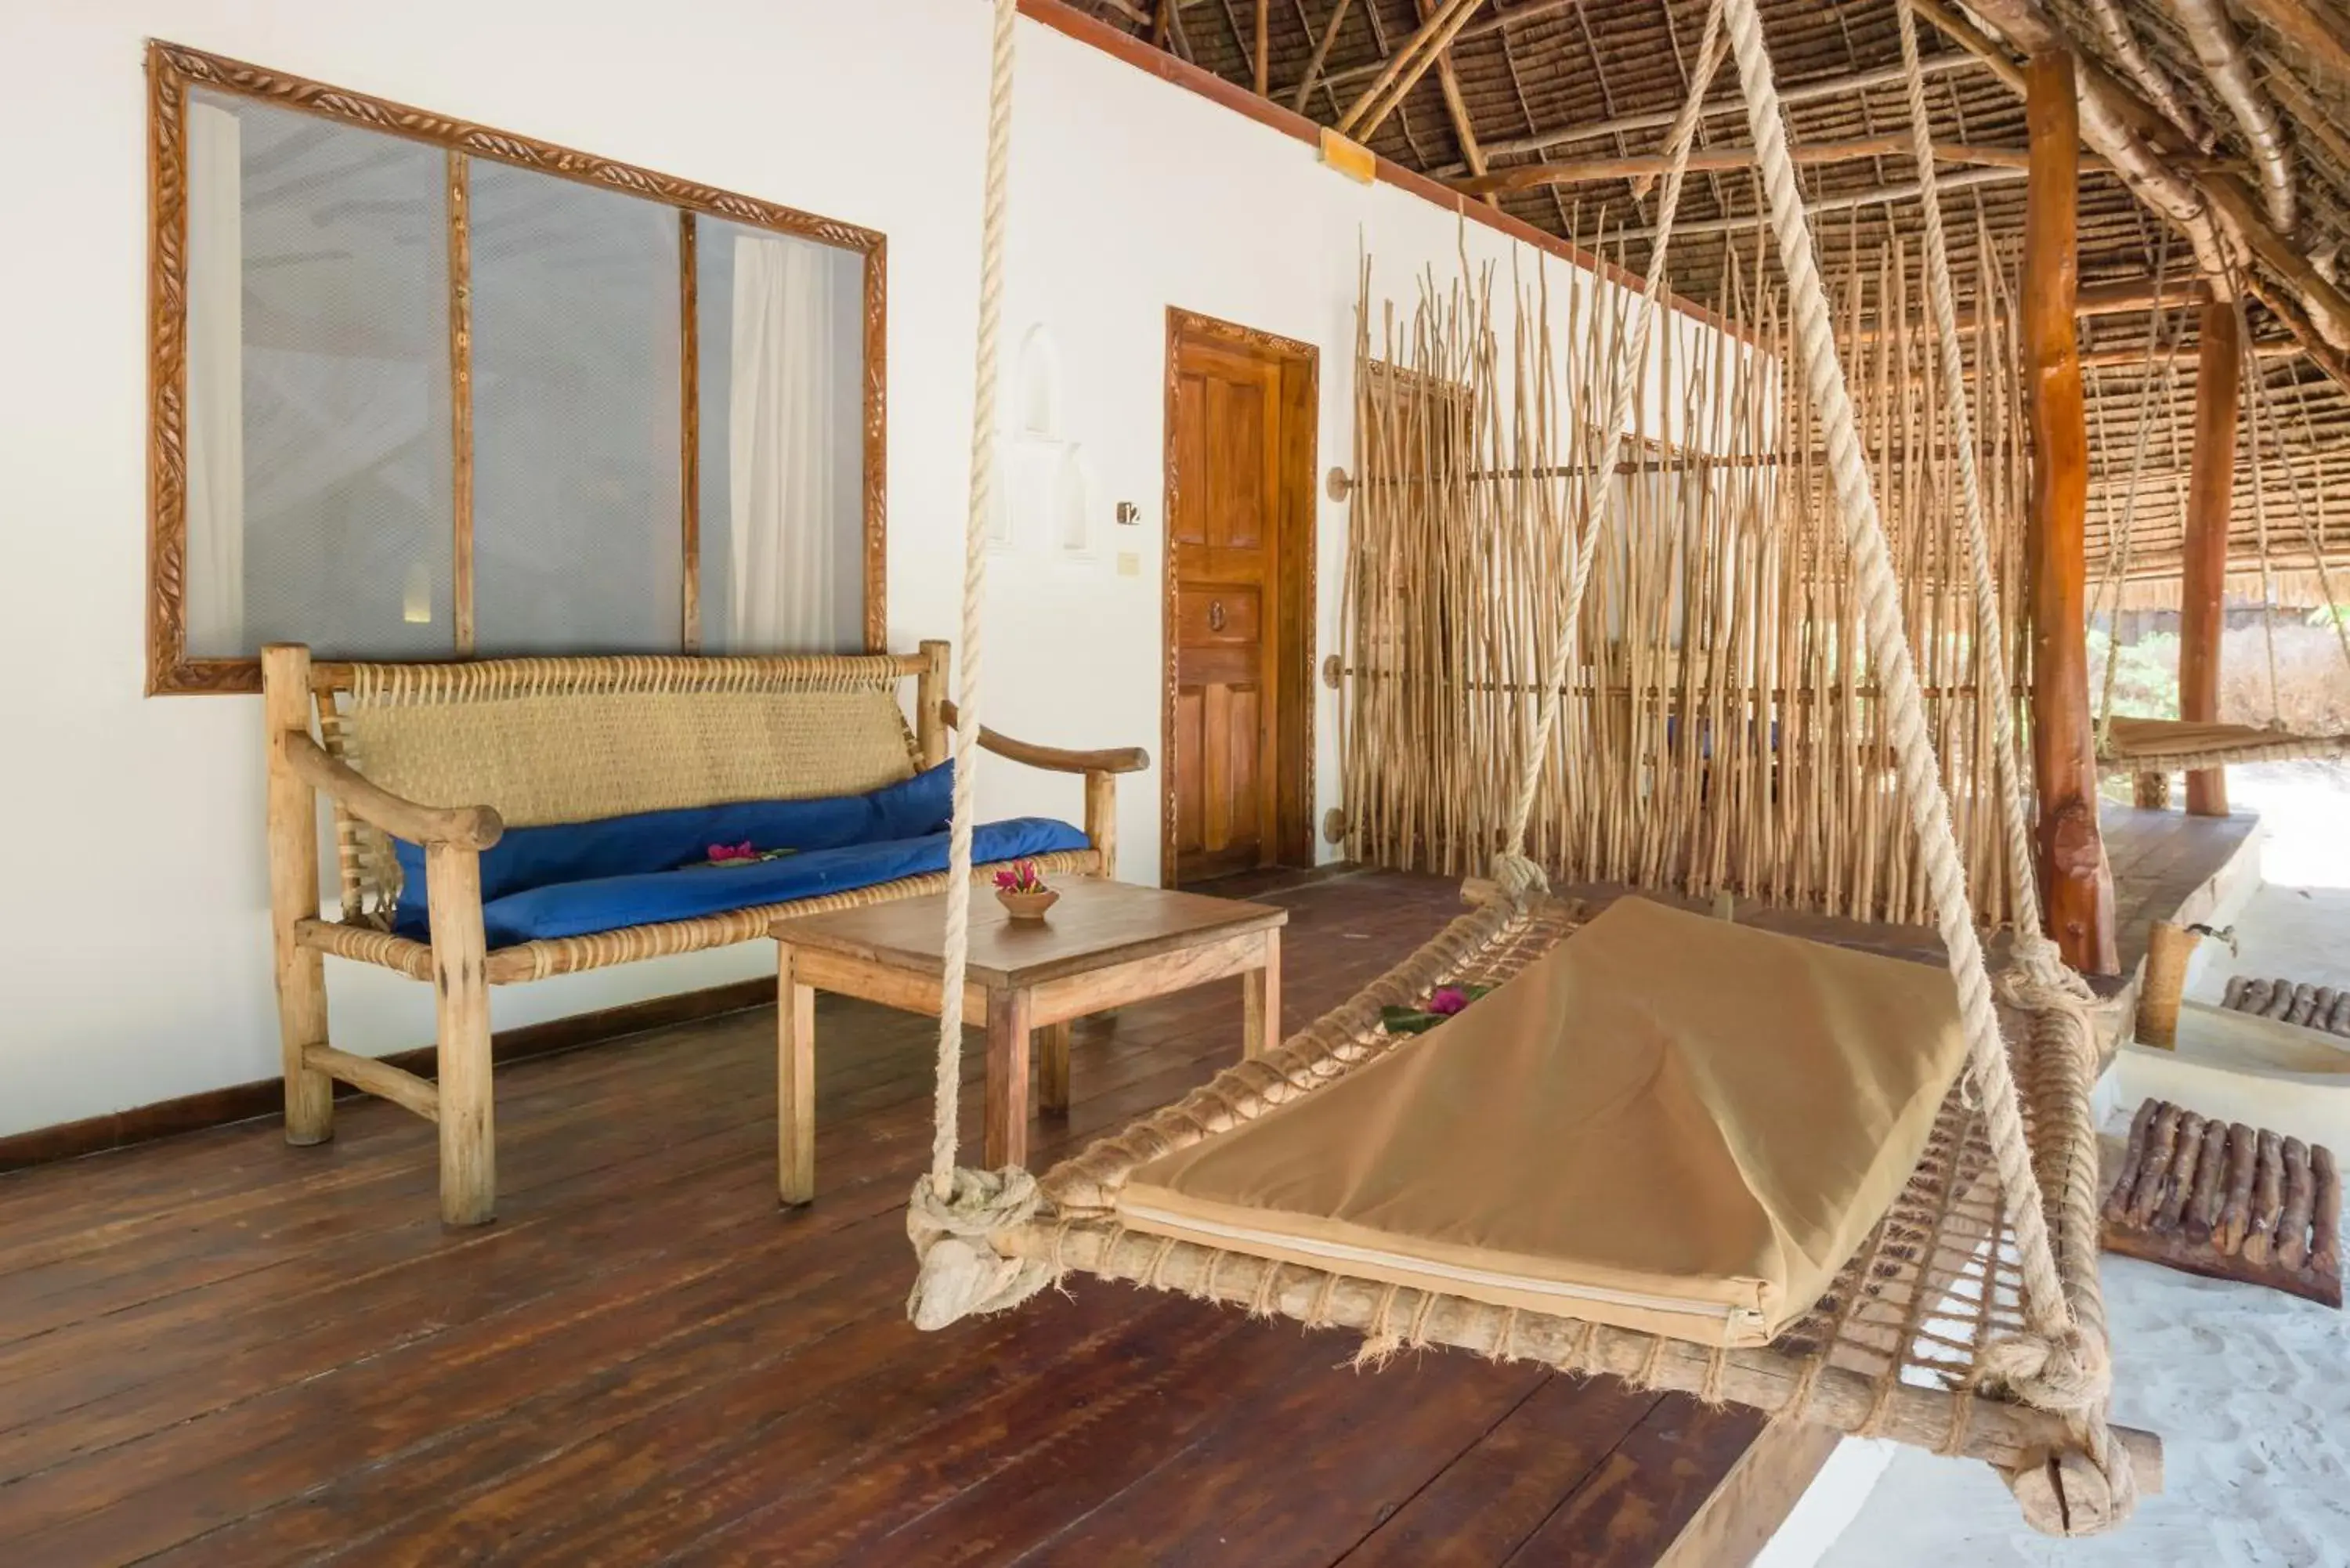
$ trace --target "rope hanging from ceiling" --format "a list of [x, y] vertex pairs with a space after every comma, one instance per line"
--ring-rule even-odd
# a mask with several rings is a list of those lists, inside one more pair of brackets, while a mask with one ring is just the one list
[[[907, 1224], [920, 1263], [908, 1313], [924, 1329], [1019, 1303], [1073, 1266], [1367, 1332], [1374, 1347], [1444, 1342], [1675, 1386], [1943, 1449], [1997, 1455], [2035, 1524], [2068, 1534], [2104, 1529], [2128, 1515], [2135, 1493], [2131, 1456], [2106, 1421], [2111, 1374], [2095, 1272], [2095, 1139], [2085, 1094], [2092, 1062], [2082, 990], [2027, 930], [2005, 995], [2033, 1015], [2036, 1127], [2030, 1129], [1999, 1020], [1907, 635], [1897, 582], [1835, 337], [1755, 0], [1713, 0], [1685, 107], [1672, 127], [1655, 251], [1613, 378], [1599, 455], [1577, 488], [1565, 614], [1495, 873], [1501, 895], [1312, 1029], [1055, 1170], [1042, 1188], [1021, 1170], [974, 1172], [957, 1166], [958, 1097], [986, 527], [992, 475], [1015, 0], [994, 0], [953, 825], [931, 1169], [914, 1188]], [[1238, 1124], [1395, 1046], [1377, 1026], [1378, 1010], [1442, 976], [1483, 969], [1499, 981], [1571, 928], [1524, 850], [1526, 824], [1570, 670], [1577, 618], [1593, 574], [1601, 502], [1614, 476], [1663, 280], [1663, 264], [1702, 98], [1726, 50], [1735, 59], [1793, 315], [1802, 375], [1825, 436], [1845, 545], [1864, 607], [1869, 658], [1884, 688], [1908, 827], [1917, 839], [1966, 1032], [1968, 1091], [1950, 1096], [1952, 1183], [1967, 1149], [1997, 1178], [1989, 1269], [2014, 1267], [2022, 1322], [2005, 1324], [1986, 1279], [1975, 1346], [1960, 1386], [1920, 1389], [1905, 1378], [1911, 1352], [1868, 1351], [1872, 1379], [1840, 1363], [1840, 1328], [1900, 1273], [1883, 1223], [1835, 1320], [1803, 1347], [1742, 1354], [1420, 1292], [1365, 1290], [1340, 1275], [1254, 1259], [1131, 1233], [1116, 1220], [1116, 1185], [1139, 1160]], [[1925, 130], [1913, 21], [1900, 12], [1929, 238], [1936, 319], [1946, 367], [1958, 365], [1959, 346]], [[2000, 626], [1977, 476], [1960, 462], [1979, 624]], [[1999, 726], [2008, 853], [2022, 857], [2020, 786], [2009, 722]], [[1913, 1277], [1908, 1330], [1944, 1287]], [[1952, 375], [1953, 417], [1966, 429], [1962, 390]], [[2040, 1183], [2043, 1169], [2062, 1185], [2051, 1204]], [[1959, 1210], [1946, 1190], [1936, 1226]]]

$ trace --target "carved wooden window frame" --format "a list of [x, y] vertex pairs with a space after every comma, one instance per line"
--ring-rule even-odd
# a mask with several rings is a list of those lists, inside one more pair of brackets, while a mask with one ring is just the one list
[[[449, 161], [452, 432], [456, 542], [452, 571], [460, 584], [470, 578], [470, 327], [465, 287], [469, 237], [465, 211], [469, 160], [489, 160], [660, 202], [681, 214], [681, 547], [685, 556], [681, 625], [683, 650], [697, 651], [700, 643], [698, 433], [693, 310], [695, 218], [705, 215], [857, 253], [863, 257], [862, 533], [864, 642], [871, 652], [886, 648], [886, 236], [878, 232], [167, 42], [151, 40], [148, 47], [150, 187], [147, 688], [150, 694], [259, 691], [258, 659], [190, 658], [185, 636], [187, 337], [187, 106], [190, 88], [204, 88], [441, 148]], [[470, 642], [471, 597], [461, 591], [452, 618], [461, 646]]]

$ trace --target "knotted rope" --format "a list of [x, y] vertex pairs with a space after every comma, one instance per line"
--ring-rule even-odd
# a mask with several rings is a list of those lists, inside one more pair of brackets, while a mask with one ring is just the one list
[[[2101, 1408], [2111, 1381], [2103, 1336], [2084, 1332], [2066, 1297], [1967, 890], [1964, 866], [1952, 828], [1900, 610], [1898, 592], [1814, 254], [1756, 0], [1725, 0], [1729, 33], [1745, 98], [1770, 221], [1784, 273], [1805, 380], [1825, 436], [1871, 655], [1888, 703], [1887, 722], [1909, 817], [1929, 886], [1968, 1042], [1968, 1071], [1980, 1104], [2023, 1282], [2024, 1334], [1986, 1348], [1979, 1375], [2037, 1406], [2074, 1416], [2091, 1437], [2104, 1437]], [[1929, 283], [1941, 262], [1933, 293], [1946, 371], [1956, 360], [1957, 339], [1912, 17], [1905, 4], [1898, 8], [1929, 238]], [[1967, 517], [1975, 560], [1979, 612], [1990, 586], [1979, 487], [1969, 498]], [[2080, 1023], [2075, 986], [2026, 975], [2020, 989], [2074, 1002], [2059, 1010]], [[2010, 793], [2009, 854], [2018, 853], [2019, 791]], [[2109, 1477], [2118, 1495], [2128, 1488], [2126, 1461]], [[2107, 1438], [2091, 1445], [2099, 1457], [2121, 1451]]]
[[917, 1184], [909, 1206], [908, 1231], [920, 1268], [908, 1304], [909, 1318], [920, 1329], [941, 1328], [968, 1314], [1015, 1306], [1051, 1281], [1050, 1268], [1000, 1258], [987, 1242], [988, 1232], [1031, 1218], [1040, 1202], [1035, 1183], [1024, 1169], [980, 1172], [957, 1168], [964, 982], [967, 971], [986, 545], [995, 473], [995, 431], [1016, 0], [993, 0], [972, 430], [967, 517], [948, 884], [934, 1096], [934, 1134], [930, 1173]]
[[1578, 528], [1563, 620], [1544, 681], [1533, 736], [1524, 755], [1505, 845], [1493, 862], [1492, 877], [1507, 895], [1519, 899], [1547, 888], [1546, 874], [1524, 853], [1529, 824], [1565, 687], [1574, 669], [1582, 607], [1596, 556], [1602, 498], [1611, 491], [1651, 327], [1663, 286], [1665, 265], [1690, 154], [1706, 94], [1722, 57], [1721, 0], [1709, 7], [1689, 92], [1667, 140], [1668, 161], [1644, 288], [1627, 326], [1628, 346], [1619, 337], [1599, 460], [1585, 478], [1575, 518]]

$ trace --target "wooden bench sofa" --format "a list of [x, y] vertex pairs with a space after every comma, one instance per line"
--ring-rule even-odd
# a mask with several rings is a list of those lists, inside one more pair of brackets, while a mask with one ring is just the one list
[[[431, 664], [315, 662], [301, 645], [273, 645], [263, 652], [271, 897], [288, 1142], [313, 1145], [331, 1137], [333, 1079], [388, 1099], [439, 1124], [442, 1216], [456, 1226], [492, 1219], [495, 1187], [488, 987], [763, 939], [775, 918], [911, 897], [944, 887], [943, 870], [681, 919], [489, 945], [482, 859], [511, 830], [750, 802], [830, 800], [904, 784], [949, 753], [948, 644], [926, 641], [916, 655], [749, 658], [585, 657]], [[322, 961], [327, 955], [380, 965], [435, 988], [437, 1082], [331, 1045]], [[979, 744], [1003, 758], [1084, 779], [1084, 846], [1033, 856], [1050, 873], [1114, 875], [1115, 775], [1148, 765], [1142, 749], [1073, 752], [1011, 741], [983, 729]], [[341, 900], [336, 918], [322, 917], [317, 796], [330, 803]], [[403, 858], [421, 871], [430, 909], [402, 897]], [[913, 727], [900, 711], [900, 684], [916, 681]], [[723, 879], [737, 871], [698, 867], [674, 875]]]

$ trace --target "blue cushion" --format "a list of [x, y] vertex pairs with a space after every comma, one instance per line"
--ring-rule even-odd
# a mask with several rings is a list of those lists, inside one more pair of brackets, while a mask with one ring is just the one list
[[[633, 874], [667, 871], [705, 860], [711, 845], [751, 842], [759, 848], [811, 851], [925, 836], [944, 828], [951, 809], [952, 763], [949, 762], [867, 794], [791, 801], [750, 801], [512, 829], [479, 857], [484, 903], [531, 888]], [[393, 841], [403, 879], [393, 928], [403, 935], [419, 935], [428, 925], [422, 850], [413, 843]]]
[[[937, 834], [809, 851], [770, 861], [704, 866], [572, 881], [515, 892], [484, 904], [487, 943], [494, 948], [536, 940], [582, 935], [841, 892], [947, 868], [950, 836]], [[973, 859], [982, 864], [1088, 847], [1084, 833], [1067, 825], [1045, 818], [1020, 818], [979, 826], [974, 832]]]

